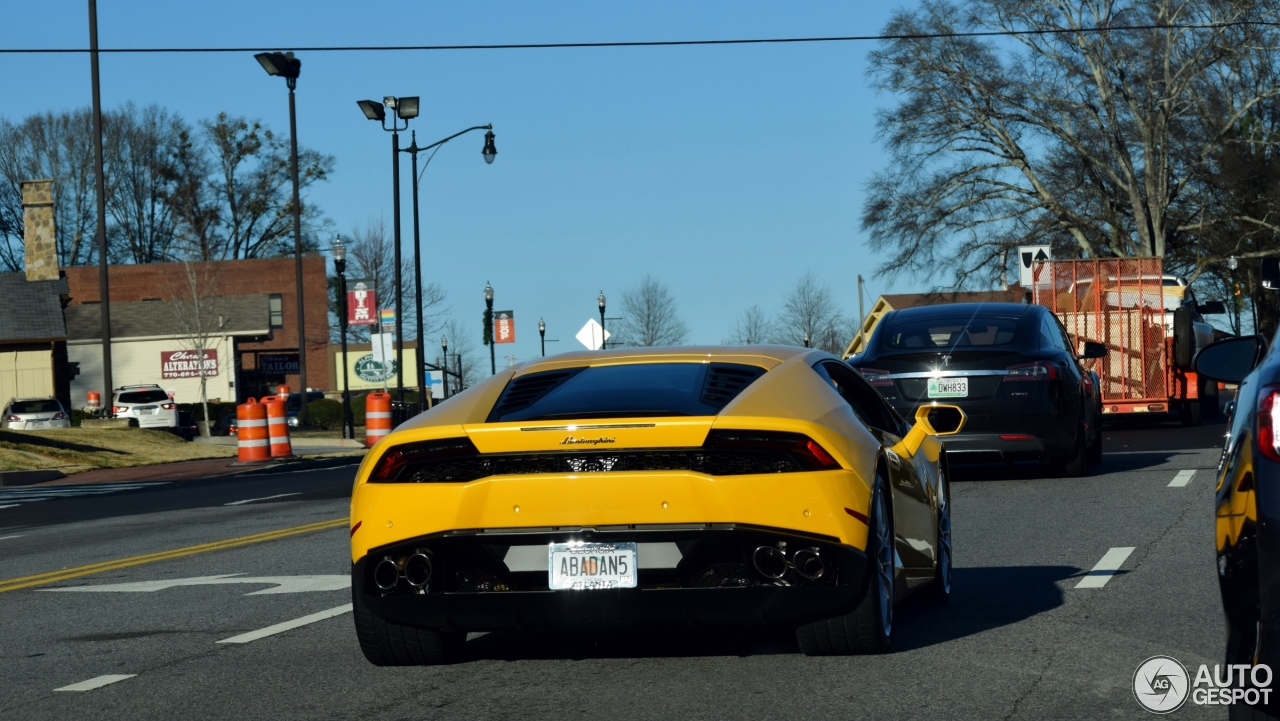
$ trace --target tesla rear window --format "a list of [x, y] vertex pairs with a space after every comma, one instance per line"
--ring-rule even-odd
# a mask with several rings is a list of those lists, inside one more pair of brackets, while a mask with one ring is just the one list
[[60, 404], [55, 400], [18, 401], [14, 402], [10, 408], [10, 413], [19, 414], [56, 413], [62, 411]]
[[508, 384], [488, 418], [489, 422], [664, 416], [695, 416], [716, 414], [751, 383], [765, 373], [765, 369], [752, 365], [715, 363], [650, 363], [574, 368], [540, 372], [517, 377]]
[[882, 333], [882, 346], [891, 349], [924, 349], [1007, 346], [1018, 342], [1017, 329], [1020, 319], [1014, 318], [983, 316], [966, 317], [943, 317], [897, 320]]
[[125, 392], [120, 394], [117, 402], [129, 404], [142, 403], [167, 402], [169, 398], [166, 392], [162, 390], [152, 390], [148, 391]]

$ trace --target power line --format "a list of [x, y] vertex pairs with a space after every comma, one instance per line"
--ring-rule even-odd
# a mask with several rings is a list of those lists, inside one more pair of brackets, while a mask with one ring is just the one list
[[[407, 51], [452, 51], [552, 49], [702, 46], [785, 44], [883, 41], [888, 40], [923, 40], [957, 38], [1003, 37], [1029, 35], [1089, 34], [1159, 30], [1185, 30], [1218, 29], [1246, 26], [1280, 26], [1277, 22], [1244, 20], [1219, 23], [1159, 24], [1015, 30], [815, 37], [696, 40], [539, 43], [444, 45], [341, 46], [272, 46], [300, 52]], [[99, 48], [99, 53], [231, 53], [254, 52], [272, 49], [264, 46], [247, 47], [159, 48]], [[62, 54], [89, 53], [89, 48], [0, 48], [0, 54]]]

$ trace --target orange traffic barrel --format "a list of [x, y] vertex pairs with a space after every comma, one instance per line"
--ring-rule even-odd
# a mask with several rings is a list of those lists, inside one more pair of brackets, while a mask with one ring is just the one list
[[268, 436], [266, 406], [257, 402], [255, 398], [248, 398], [246, 402], [237, 406], [237, 430], [238, 462], [267, 462], [271, 459]]
[[290, 392], [289, 385], [279, 384], [276, 388], [276, 395], [278, 396], [285, 397], [289, 395]]
[[87, 395], [87, 405], [92, 408], [99, 408], [101, 405], [101, 394], [97, 391], [89, 391]]
[[391, 402], [391, 394], [383, 392], [372, 392], [366, 395], [366, 447], [371, 447], [391, 432], [392, 425]]
[[270, 457], [275, 458], [286, 458], [293, 457], [287, 421], [286, 401], [284, 396], [267, 396], [259, 400], [266, 408], [266, 415], [270, 448]]

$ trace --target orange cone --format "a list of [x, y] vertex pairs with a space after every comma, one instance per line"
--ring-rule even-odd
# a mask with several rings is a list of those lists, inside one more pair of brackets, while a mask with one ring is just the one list
[[382, 392], [371, 392], [366, 397], [366, 447], [371, 447], [390, 433], [392, 424], [391, 403], [391, 394]]
[[277, 396], [266, 396], [259, 401], [266, 407], [266, 415], [271, 458], [288, 458], [293, 457], [287, 419], [286, 403], [285, 397]]
[[237, 433], [238, 461], [248, 463], [268, 462], [271, 458], [268, 437], [266, 407], [257, 402], [255, 398], [248, 398], [246, 403], [237, 406]]

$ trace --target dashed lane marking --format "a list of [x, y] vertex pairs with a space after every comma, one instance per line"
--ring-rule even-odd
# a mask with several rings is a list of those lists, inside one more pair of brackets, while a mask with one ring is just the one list
[[147, 482], [143, 483], [89, 484], [43, 487], [27, 487], [0, 489], [0, 504], [0, 509], [13, 507], [26, 503], [31, 503], [57, 499], [106, 495], [128, 491], [169, 486], [172, 482]]
[[1184, 487], [1188, 484], [1195, 474], [1197, 470], [1191, 469], [1179, 471], [1168, 485], [1168, 487]]
[[301, 495], [301, 492], [291, 493], [279, 494], [265, 497], [242, 500], [223, 504], [227, 506], [237, 506], [255, 502], [287, 497], [292, 496]]
[[348, 526], [348, 519], [344, 517], [219, 541], [81, 566], [0, 581], [0, 593], [67, 580], [83, 576], [159, 561], [268, 541], [300, 534]]
[[16, 507], [21, 504], [9, 504], [5, 505], [0, 505], [0, 509], [12, 508]]
[[7, 540], [11, 539], [20, 538], [24, 536], [22, 535], [12, 535], [8, 536], [0, 537], [0, 540]]
[[1094, 567], [1077, 584], [1074, 588], [1078, 589], [1085, 588], [1101, 588], [1112, 578], [1136, 547], [1116, 547], [1110, 549]]
[[309, 615], [254, 631], [218, 641], [219, 644], [242, 644], [247, 643], [297, 628], [341, 615], [353, 611], [353, 606], [350, 602], [341, 606]]
[[108, 685], [131, 678], [135, 677], [137, 674], [110, 674], [100, 676], [53, 690], [63, 692], [81, 692], [93, 690]]

